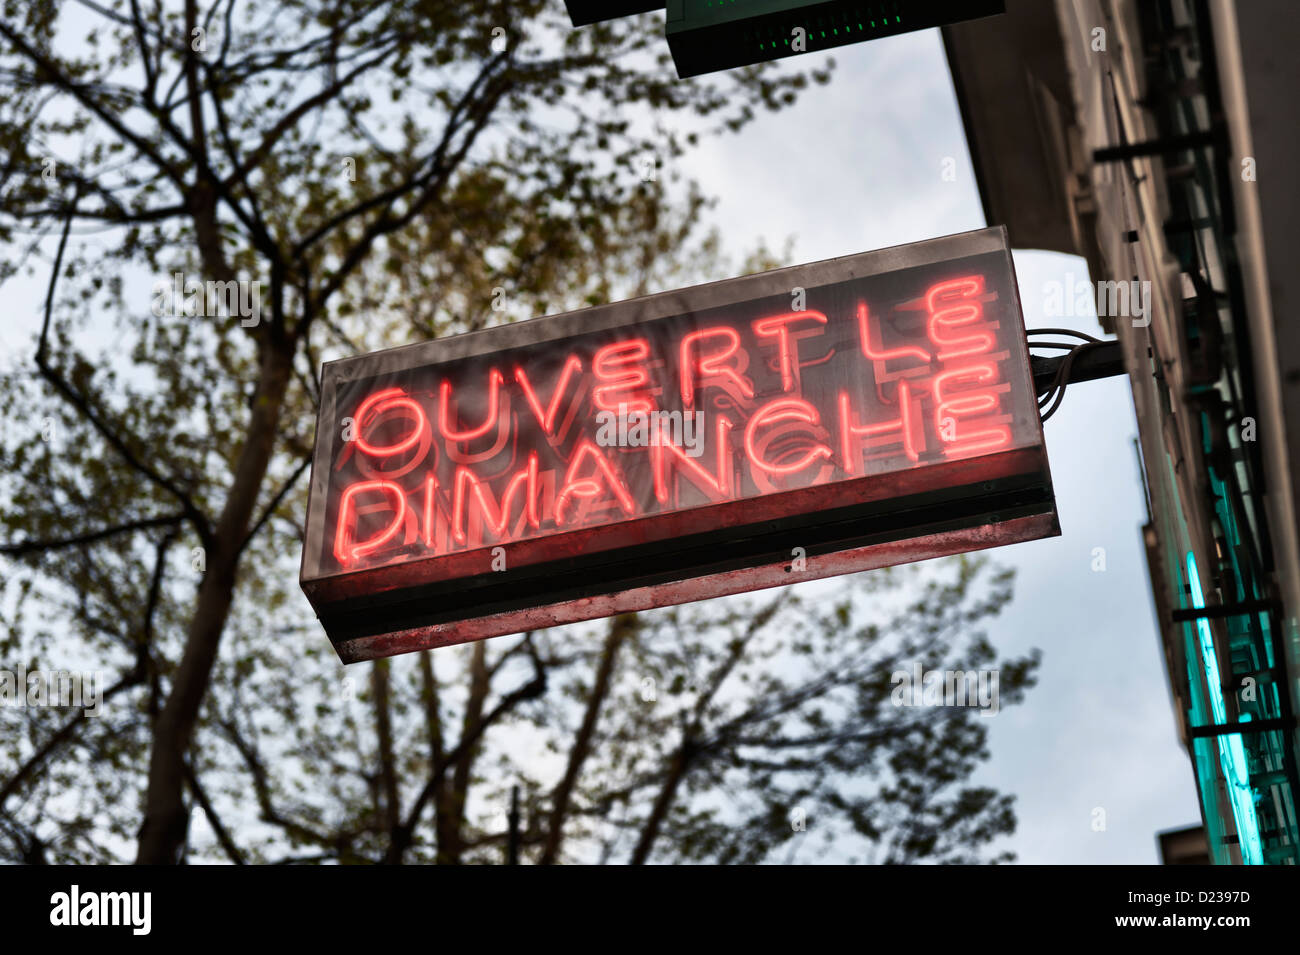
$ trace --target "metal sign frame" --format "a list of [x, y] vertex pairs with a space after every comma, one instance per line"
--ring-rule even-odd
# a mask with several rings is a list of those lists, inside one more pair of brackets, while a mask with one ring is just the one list
[[[1006, 232], [994, 228], [712, 283], [327, 363], [322, 372], [320, 410], [300, 582], [342, 660], [347, 663], [957, 553], [1060, 534]], [[1008, 450], [568, 530], [481, 548], [349, 570], [328, 567], [326, 514], [339, 420], [356, 409], [339, 405], [339, 391], [357, 382], [433, 368], [520, 347], [540, 346], [596, 331], [630, 329], [655, 321], [789, 294], [796, 287], [809, 290], [977, 257], [994, 256], [1010, 276], [1009, 299], [997, 314], [1016, 321], [1016, 345], [1005, 360], [1012, 387], [1029, 396], [1033, 418], [1018, 422], [1022, 439]], [[505, 548], [505, 571], [491, 571], [491, 551]]]

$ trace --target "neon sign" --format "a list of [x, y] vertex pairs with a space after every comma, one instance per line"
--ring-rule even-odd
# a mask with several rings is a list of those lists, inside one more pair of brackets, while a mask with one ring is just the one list
[[722, 282], [326, 364], [302, 574], [302, 585], [344, 661], [358, 660], [1059, 533], [1009, 251], [1001, 228]]

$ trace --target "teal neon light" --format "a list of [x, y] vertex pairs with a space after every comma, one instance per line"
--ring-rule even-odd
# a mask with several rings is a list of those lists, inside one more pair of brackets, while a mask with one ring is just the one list
[[[1239, 733], [1217, 736], [1221, 767], [1225, 777], [1238, 833], [1240, 848], [1244, 864], [1263, 864], [1262, 842], [1254, 805], [1254, 794], [1250, 786], [1243, 740]], [[1215, 724], [1227, 723], [1226, 710], [1215, 650], [1208, 620], [1199, 617], [1196, 622], [1202, 660], [1209, 692], [1211, 708]], [[1204, 610], [1205, 604], [1194, 554], [1188, 551], [1186, 560], [1193, 607]], [[1242, 714], [1242, 722], [1249, 719], [1248, 714]]]

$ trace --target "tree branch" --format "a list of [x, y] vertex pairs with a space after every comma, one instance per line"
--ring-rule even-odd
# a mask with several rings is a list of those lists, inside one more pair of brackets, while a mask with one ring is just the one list
[[236, 845], [217, 814], [199, 781], [196, 773], [188, 759], [185, 765], [187, 784], [195, 798], [203, 810], [223, 850], [235, 865], [245, 865], [246, 863], [242, 853]]
[[127, 532], [174, 525], [185, 519], [184, 513], [165, 516], [141, 519], [110, 527], [69, 537], [46, 540], [28, 540], [17, 543], [0, 545], [0, 554], [11, 556], [23, 556], [29, 553], [58, 549], [92, 543]]
[[563, 829], [568, 811], [570, 799], [590, 750], [602, 706], [608, 695], [617, 656], [623, 643], [637, 631], [637, 617], [633, 614], [623, 614], [611, 620], [594, 683], [587, 700], [587, 705], [582, 722], [572, 744], [565, 772], [554, 790], [546, 842], [538, 864], [552, 864], [557, 861], [563, 839]]

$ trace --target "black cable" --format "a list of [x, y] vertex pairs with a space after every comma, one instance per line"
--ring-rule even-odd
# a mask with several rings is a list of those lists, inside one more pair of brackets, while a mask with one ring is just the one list
[[1060, 406], [1066, 390], [1063, 388], [1056, 393], [1056, 398], [1052, 403], [1045, 411], [1040, 408], [1040, 421], [1045, 422], [1053, 415]]
[[[1062, 402], [1070, 357], [1077, 349], [1101, 342], [1098, 338], [1076, 330], [1057, 328], [1026, 329], [1027, 343], [1030, 349], [1042, 348], [1063, 350], [1067, 352], [1066, 359], [1059, 366], [1050, 386], [1037, 400], [1040, 411], [1050, 405], [1049, 410], [1043, 414], [1041, 420], [1046, 420]], [[1051, 341], [1034, 341], [1031, 336], [1058, 335], [1077, 338], [1083, 341], [1084, 345]]]
[[1033, 329], [1028, 329], [1026, 333], [1029, 336], [1040, 334], [1052, 334], [1070, 336], [1076, 337], [1090, 343], [1100, 342], [1100, 340], [1090, 335], [1072, 329], [1050, 328], [1037, 328]]
[[1062, 404], [1068, 381], [1068, 373], [1074, 357], [1081, 350], [1090, 346], [1087, 344], [1083, 344], [1067, 353], [1057, 370], [1053, 385], [1054, 398], [1045, 411], [1041, 411], [1040, 420], [1045, 421], [1051, 417]]
[[[1062, 377], [1064, 366], [1064, 360], [1057, 367], [1050, 384], [1045, 392], [1037, 398], [1037, 403], [1041, 411], [1058, 393], [1063, 388]], [[1065, 347], [1071, 352], [1082, 346], [1077, 344], [1065, 346], [1055, 343], [1050, 343], [1057, 347]]]
[[1058, 367], [1057, 373], [1047, 391], [1038, 400], [1038, 406], [1041, 412], [1046, 407], [1054, 401], [1058, 403], [1064, 391], [1064, 387], [1060, 380], [1060, 368]]
[[1050, 393], [1055, 392], [1055, 398], [1045, 412], [1040, 413], [1040, 421], [1047, 421], [1061, 405], [1069, 379], [1069, 371], [1076, 356], [1082, 352], [1098, 345], [1105, 344], [1099, 340], [1082, 344], [1073, 349], [1067, 354], [1058, 369]]

